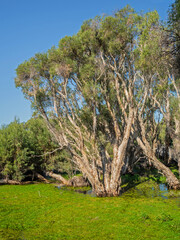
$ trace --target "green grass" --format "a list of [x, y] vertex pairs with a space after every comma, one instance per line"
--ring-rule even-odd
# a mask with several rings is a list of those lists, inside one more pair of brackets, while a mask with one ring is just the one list
[[38, 184], [37, 185], [15, 186], [0, 186], [0, 240], [29, 240], [33, 239], [56, 240], [72, 239], [77, 240], [83, 239], [104, 240], [116, 239], [123, 240], [136, 239], [140, 240], [149, 239], [158, 239], [180, 240], [180, 203], [178, 199], [147, 198], [143, 197], [135, 197], [124, 194], [123, 196], [114, 198], [98, 198], [87, 195], [71, 192], [73, 191], [63, 191], [56, 188], [52, 185]]

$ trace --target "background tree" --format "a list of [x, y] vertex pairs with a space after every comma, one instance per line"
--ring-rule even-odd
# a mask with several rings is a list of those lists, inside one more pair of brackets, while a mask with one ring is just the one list
[[179, 122], [180, 114], [180, 63], [180, 2], [179, 0], [175, 0], [175, 1], [171, 6], [169, 10], [169, 22], [170, 33], [169, 40], [170, 44], [172, 47], [170, 53], [172, 56], [173, 69], [174, 73], [172, 84], [174, 92], [175, 92], [175, 98], [174, 95], [171, 98], [171, 104], [173, 112], [173, 125], [171, 132], [173, 134], [172, 138], [173, 140], [173, 144], [175, 151], [176, 158], [178, 159], [179, 171], [180, 174], [180, 152], [179, 148], [180, 144], [180, 120]]
[[[166, 129], [169, 129], [171, 115], [169, 107], [169, 100], [170, 94], [172, 95], [176, 88], [170, 90], [170, 86], [173, 82], [174, 75], [173, 68], [171, 64], [171, 54], [167, 54], [168, 48], [171, 49], [171, 46], [167, 46], [168, 33], [164, 29], [164, 27], [160, 24], [157, 12], [147, 13], [145, 18], [141, 22], [139, 26], [141, 33], [138, 39], [138, 47], [134, 50], [138, 53], [139, 57], [136, 62], [136, 66], [139, 71], [140, 79], [142, 79], [142, 94], [138, 100], [141, 104], [141, 107], [137, 109], [138, 114], [137, 125], [139, 127], [141, 134], [137, 138], [138, 143], [139, 143], [152, 164], [166, 176], [169, 186], [173, 188], [179, 188], [180, 184], [178, 180], [171, 171], [170, 169], [157, 159], [156, 155], [158, 135], [158, 115], [161, 119], [164, 115], [166, 122]], [[166, 130], [166, 136], [170, 136], [169, 130]], [[178, 98], [178, 94], [176, 94], [176, 99]]]
[[171, 6], [169, 10], [169, 17], [168, 21], [170, 30], [170, 39], [171, 45], [173, 42], [173, 45], [172, 52], [171, 52], [174, 57], [174, 70], [177, 70], [175, 71], [180, 77], [180, 2], [179, 0], [175, 0], [175, 1]]

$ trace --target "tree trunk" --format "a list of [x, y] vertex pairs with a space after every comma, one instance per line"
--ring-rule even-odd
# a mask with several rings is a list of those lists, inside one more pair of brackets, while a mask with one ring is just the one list
[[167, 167], [157, 159], [153, 151], [148, 143], [144, 144], [139, 137], [137, 137], [137, 141], [139, 145], [142, 149], [144, 153], [148, 158], [155, 168], [159, 170], [166, 178], [168, 184], [170, 188], [175, 189], [180, 189], [180, 183], [179, 181], [168, 167]]
[[15, 185], [19, 185], [22, 183], [20, 181], [12, 180], [2, 179], [1, 181], [0, 179], [0, 184], [10, 184]]
[[175, 119], [175, 138], [174, 136], [173, 142], [175, 153], [178, 163], [179, 177], [180, 175], [180, 123], [179, 119], [175, 118], [174, 121]]
[[171, 141], [170, 132], [169, 133], [170, 129], [170, 117], [171, 119], [170, 112], [170, 107], [169, 94], [169, 90], [167, 90], [166, 106], [166, 128], [165, 133], [166, 131], [165, 136], [165, 155], [164, 157], [165, 163], [167, 166], [170, 162], [169, 153], [168, 155], [169, 151], [170, 141]]
[[116, 154], [114, 154], [114, 157], [111, 169], [111, 176], [110, 187], [107, 192], [108, 194], [109, 195], [114, 196], [118, 196], [120, 193], [121, 187], [120, 189], [121, 179], [121, 171], [124, 164], [125, 159], [126, 155], [127, 145], [129, 141], [131, 130], [132, 125], [134, 118], [134, 109], [131, 108], [129, 111], [129, 115], [127, 121], [127, 125], [124, 131], [123, 137], [122, 141], [120, 145], [117, 149], [115, 149]]
[[39, 173], [35, 173], [35, 176], [42, 181], [46, 182], [44, 183], [49, 183], [49, 181], [44, 177], [40, 174]]
[[6, 185], [4, 184], [13, 185], [22, 185], [31, 184], [34, 182], [32, 181], [27, 181], [23, 182], [15, 180], [11, 180], [4, 179], [0, 180], [0, 185]]
[[82, 176], [76, 176], [72, 177], [72, 178], [68, 180], [68, 185], [76, 187], [85, 187], [90, 186], [89, 182], [86, 180], [88, 179], [86, 179]]
[[56, 174], [52, 172], [47, 172], [46, 174], [51, 177], [61, 182], [65, 185], [67, 186], [80, 187], [85, 187], [90, 186], [89, 182], [82, 176], [75, 176], [68, 180], [64, 178], [59, 174]]
[[66, 185], [70, 185], [69, 184], [68, 180], [67, 180], [59, 174], [56, 174], [52, 172], [46, 172], [46, 175], [51, 177], [61, 182]]

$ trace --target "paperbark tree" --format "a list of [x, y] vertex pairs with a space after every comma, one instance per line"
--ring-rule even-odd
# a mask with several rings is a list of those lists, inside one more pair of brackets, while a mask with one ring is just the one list
[[[147, 71], [143, 71], [146, 81], [140, 75], [141, 67], [135, 64], [138, 59], [141, 58], [141, 51], [134, 51], [143, 44], [136, 42], [140, 35], [144, 39], [144, 33], [148, 31], [148, 27], [152, 27], [156, 19], [152, 19], [156, 13], [150, 13], [143, 16], [137, 15], [131, 8], [127, 7], [117, 12], [114, 16], [100, 17], [85, 22], [78, 33], [71, 37], [66, 37], [61, 40], [58, 48], [53, 48], [44, 54], [37, 54], [28, 61], [21, 64], [17, 69], [16, 86], [21, 88], [26, 98], [32, 102], [32, 106], [40, 113], [45, 120], [50, 132], [51, 132], [58, 143], [61, 149], [66, 148], [72, 156], [71, 160], [75, 163], [92, 185], [93, 190], [97, 196], [117, 196], [120, 192], [121, 176], [122, 168], [125, 163], [127, 147], [132, 131], [132, 126], [135, 124], [137, 112], [142, 101], [147, 104], [146, 100], [143, 96], [139, 103], [139, 96], [143, 94], [141, 90], [148, 83]], [[148, 16], [150, 20], [148, 26], [142, 24], [143, 21], [147, 22]]]
[[134, 119], [133, 100], [133, 95], [132, 91], [135, 80], [131, 54], [134, 44], [136, 18], [131, 8], [126, 8], [116, 13], [114, 17], [99, 18], [85, 22], [78, 34], [72, 37], [66, 37], [60, 41], [58, 49], [53, 48], [46, 54], [38, 54], [34, 57], [20, 65], [17, 70], [16, 86], [21, 87], [26, 97], [31, 101], [33, 105], [41, 114], [45, 120], [50, 131], [54, 136], [62, 149], [64, 148], [68, 149], [72, 156], [72, 160], [88, 179], [92, 186], [94, 192], [99, 196], [115, 196], [120, 194], [121, 172], [124, 161], [132, 124]]

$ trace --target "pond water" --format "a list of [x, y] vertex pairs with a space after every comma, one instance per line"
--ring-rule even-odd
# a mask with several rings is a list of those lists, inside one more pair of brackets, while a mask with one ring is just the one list
[[[123, 193], [122, 196], [127, 197], [145, 197], [149, 198], [160, 197], [164, 199], [175, 198], [177, 198], [179, 201], [180, 203], [180, 191], [170, 190], [168, 188], [166, 185], [167, 184], [160, 183], [162, 184], [158, 184], [154, 182], [146, 182], [139, 184]], [[77, 193], [90, 195], [90, 196], [94, 197], [96, 196], [89, 187], [74, 188], [70, 187], [60, 186], [55, 186], [62, 191], [73, 191]]]
[[63, 185], [61, 185], [63, 186], [59, 185], [57, 186], [56, 186], [59, 190], [64, 191], [71, 191], [82, 194], [89, 195], [93, 197], [95, 197], [97, 196], [93, 193], [91, 188], [89, 187], [67, 187]]
[[133, 188], [129, 189], [127, 192], [123, 193], [124, 196], [131, 197], [143, 197], [152, 198], [159, 197], [165, 199], [176, 198], [180, 200], [180, 191], [171, 190], [165, 185], [167, 184], [160, 183], [162, 184], [158, 184], [154, 182], [144, 182], [146, 183], [142, 183]]
[[169, 192], [167, 186], [164, 184], [158, 184], [160, 185], [153, 184], [147, 185], [145, 184], [141, 185], [141, 184], [129, 190], [125, 193], [126, 196], [139, 197], [149, 197], [147, 198], [161, 197], [165, 199], [168, 199], [168, 194]]

